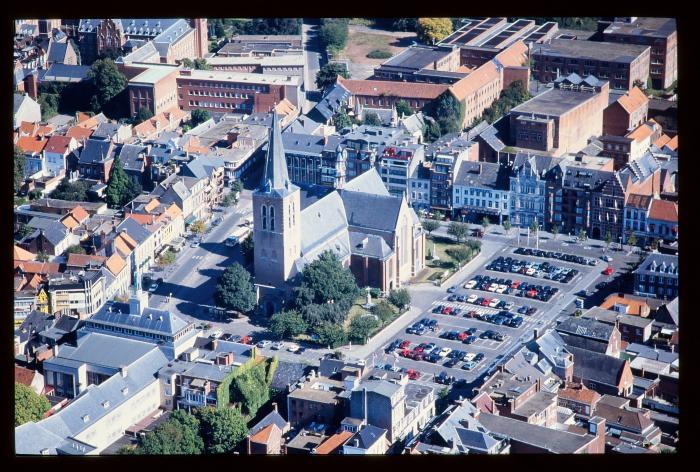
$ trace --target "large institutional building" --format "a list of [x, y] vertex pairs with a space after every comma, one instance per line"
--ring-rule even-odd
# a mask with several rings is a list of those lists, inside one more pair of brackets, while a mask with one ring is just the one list
[[326, 251], [334, 252], [344, 265], [350, 268], [360, 286], [372, 286], [386, 291], [400, 286], [424, 267], [424, 234], [419, 219], [404, 197], [395, 197], [390, 195], [376, 170], [371, 169], [346, 184], [342, 190], [334, 191], [302, 210], [301, 206], [300, 189], [289, 180], [279, 121], [274, 113], [273, 122], [262, 182], [253, 195], [255, 262], [255, 279], [259, 289], [260, 304], [270, 313], [292, 286], [294, 277], [303, 271], [304, 266]]

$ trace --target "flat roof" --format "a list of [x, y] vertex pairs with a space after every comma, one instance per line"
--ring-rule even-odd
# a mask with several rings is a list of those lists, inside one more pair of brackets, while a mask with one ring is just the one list
[[174, 67], [150, 67], [130, 80], [129, 83], [138, 83], [155, 84], [175, 71], [178, 70], [178, 67]]
[[649, 46], [608, 42], [603, 43], [595, 41], [558, 39], [553, 39], [549, 43], [543, 44], [538, 44], [532, 48], [532, 52], [533, 56], [569, 57], [580, 60], [592, 60], [613, 62], [620, 63], [631, 63], [646, 51], [650, 49]]
[[182, 70], [178, 77], [181, 78], [190, 78], [196, 80], [211, 80], [233, 82], [261, 84], [298, 85], [302, 79], [298, 76], [271, 75], [251, 73], [243, 73], [228, 71], [200, 70], [188, 70], [189, 74], [185, 75]]
[[642, 17], [631, 23], [614, 22], [604, 30], [604, 34], [618, 34], [636, 36], [659, 37], [666, 38], [676, 31], [676, 20], [672, 18]]
[[265, 66], [278, 66], [287, 65], [304, 66], [304, 60], [303, 55], [282, 55], [280, 56], [217, 56], [206, 59], [206, 62], [211, 65], [235, 65], [258, 64]]
[[531, 113], [550, 116], [560, 116], [566, 113], [589, 100], [596, 98], [599, 93], [581, 92], [577, 91], [563, 90], [556, 88], [552, 88], [523, 103], [512, 109], [511, 112], [524, 113]]
[[427, 46], [413, 46], [406, 49], [397, 55], [384, 62], [380, 67], [398, 67], [418, 70], [423, 68], [453, 52], [451, 47]]

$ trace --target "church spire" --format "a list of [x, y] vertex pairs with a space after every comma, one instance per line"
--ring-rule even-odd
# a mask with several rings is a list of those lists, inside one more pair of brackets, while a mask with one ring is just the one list
[[268, 144], [268, 149], [262, 181], [260, 187], [261, 190], [268, 191], [275, 189], [289, 188], [291, 183], [288, 176], [285, 154], [282, 139], [278, 116], [275, 109], [273, 107], [272, 116], [272, 122]]

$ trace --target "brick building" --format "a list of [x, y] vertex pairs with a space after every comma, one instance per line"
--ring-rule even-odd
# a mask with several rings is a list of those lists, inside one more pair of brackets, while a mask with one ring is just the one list
[[293, 427], [302, 427], [312, 422], [329, 425], [338, 423], [342, 417], [341, 406], [344, 400], [339, 396], [346, 387], [343, 382], [316, 375], [312, 372], [302, 386], [291, 390], [287, 396], [287, 413], [289, 424]]
[[633, 273], [634, 277], [634, 295], [649, 296], [658, 298], [671, 300], [678, 296], [679, 277], [678, 266], [678, 256], [655, 253], [651, 253]]
[[531, 52], [533, 77], [539, 81], [545, 83], [551, 82], [560, 76], [575, 73], [583, 77], [591, 75], [605, 80], [609, 80], [611, 88], [616, 89], [628, 90], [638, 83], [645, 85], [649, 76], [650, 66], [650, 47], [632, 44], [610, 44], [601, 45], [600, 42], [581, 40], [554, 39], [547, 43], [534, 45]]
[[623, 136], [609, 135], [601, 136], [600, 140], [603, 146], [601, 155], [615, 159], [615, 168], [619, 169], [629, 162], [640, 158], [650, 147], [655, 142], [662, 136], [662, 129], [660, 125], [652, 119], [639, 125], [635, 128], [627, 133]]
[[558, 396], [557, 401], [559, 406], [571, 409], [577, 414], [588, 417], [593, 416], [596, 405], [602, 396], [595, 391], [591, 390], [580, 384], [569, 384], [562, 388], [558, 392]]
[[[639, 88], [635, 86], [609, 105], [604, 111], [603, 120], [603, 135], [623, 136], [625, 135], [646, 121], [648, 116], [649, 100], [646, 96]], [[611, 99], [615, 96], [611, 93]]]
[[348, 103], [349, 107], [354, 109], [358, 106], [385, 109], [390, 109], [394, 107], [396, 102], [400, 100], [406, 101], [411, 110], [415, 112], [420, 110], [437, 98], [448, 89], [447, 85], [421, 83], [399, 82], [383, 80], [358, 80], [344, 79], [339, 76], [336, 82], [350, 92], [351, 96]]
[[650, 77], [654, 88], [661, 89], [670, 87], [677, 78], [677, 35], [675, 18], [651, 18], [647, 17], [641, 18], [629, 17], [627, 21], [599, 22], [599, 30], [603, 28], [603, 40], [607, 42], [626, 43], [650, 46]]
[[234, 35], [229, 40], [217, 53], [217, 56], [242, 57], [291, 55], [301, 55], [303, 52], [301, 35]]
[[556, 156], [566, 153], [575, 153], [587, 146], [590, 136], [599, 136], [602, 132], [604, 110], [608, 105], [609, 82], [599, 80], [594, 77], [582, 78], [575, 74], [557, 80], [554, 87], [538, 95], [532, 99], [513, 108], [510, 113], [510, 139], [517, 147], [547, 152]]
[[451, 46], [436, 46], [416, 45], [408, 48], [383, 63], [375, 69], [373, 78], [377, 80], [386, 80], [416, 82], [443, 83], [453, 83], [465, 76], [468, 73], [458, 71], [460, 64], [459, 49]]

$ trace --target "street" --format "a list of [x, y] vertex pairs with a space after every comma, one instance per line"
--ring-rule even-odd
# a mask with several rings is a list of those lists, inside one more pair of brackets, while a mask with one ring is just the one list
[[301, 113], [307, 114], [320, 100], [320, 92], [317, 88], [315, 81], [316, 75], [322, 65], [322, 60], [325, 64], [324, 56], [318, 36], [318, 31], [319, 27], [317, 19], [302, 19], [302, 39], [304, 60], [305, 64], [304, 71], [304, 80], [307, 100]]

